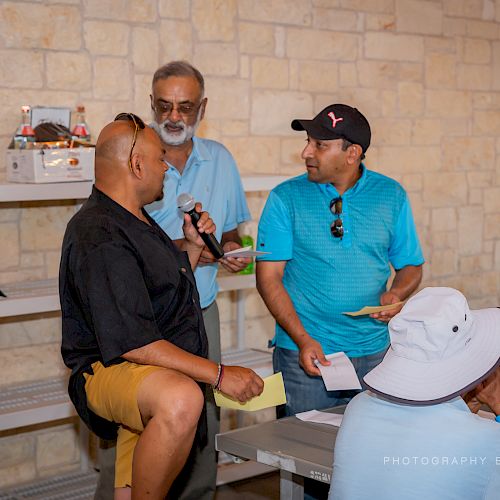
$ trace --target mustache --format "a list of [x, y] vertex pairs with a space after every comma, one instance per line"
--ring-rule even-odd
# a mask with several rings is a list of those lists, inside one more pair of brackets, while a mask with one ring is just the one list
[[186, 124], [181, 120], [174, 122], [168, 119], [167, 119], [162, 122], [158, 125], [162, 128], [166, 128], [164, 127], [169, 126], [177, 127], [183, 129], [187, 128], [186, 127]]

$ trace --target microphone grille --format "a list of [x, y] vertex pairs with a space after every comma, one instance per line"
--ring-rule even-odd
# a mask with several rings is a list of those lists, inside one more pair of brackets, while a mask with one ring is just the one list
[[195, 208], [195, 203], [194, 199], [191, 194], [187, 193], [181, 193], [177, 198], [177, 205], [180, 210], [184, 212], [188, 212]]

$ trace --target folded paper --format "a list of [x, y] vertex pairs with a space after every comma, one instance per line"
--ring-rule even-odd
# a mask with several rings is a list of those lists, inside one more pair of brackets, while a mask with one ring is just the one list
[[287, 403], [286, 402], [286, 398], [283, 379], [281, 372], [279, 372], [271, 376], [264, 378], [264, 388], [262, 394], [255, 397], [244, 403], [241, 403], [218, 391], [214, 391], [215, 401], [218, 407], [249, 411], [255, 411]]
[[353, 316], [367, 315], [380, 312], [389, 310], [394, 309], [398, 307], [404, 303], [402, 301], [396, 303], [387, 305], [379, 306], [366, 306], [361, 309], [357, 311], [351, 312], [343, 312], [342, 314]]

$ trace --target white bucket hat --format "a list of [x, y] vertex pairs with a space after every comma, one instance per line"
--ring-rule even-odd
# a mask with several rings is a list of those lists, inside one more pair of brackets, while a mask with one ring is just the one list
[[364, 381], [370, 390], [400, 402], [415, 404], [433, 404], [449, 400], [473, 388], [495, 368], [500, 361], [500, 309], [495, 308], [470, 311], [466, 298], [456, 289], [441, 287], [424, 289], [408, 300], [400, 312], [389, 323], [389, 330], [391, 345], [382, 362], [364, 377]]

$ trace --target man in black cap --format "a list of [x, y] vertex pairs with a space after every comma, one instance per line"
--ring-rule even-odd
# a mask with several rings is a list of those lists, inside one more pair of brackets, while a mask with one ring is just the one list
[[[260, 220], [257, 249], [271, 253], [258, 257], [256, 286], [276, 321], [273, 362], [275, 371], [283, 371], [287, 400], [284, 415], [291, 415], [304, 411], [330, 407], [347, 402], [357, 391], [326, 391], [318, 365], [331, 365], [326, 355], [343, 352], [351, 359], [360, 379], [381, 361], [389, 343], [387, 321], [402, 308], [400, 304], [416, 289], [421, 280], [423, 259], [407, 194], [397, 182], [385, 176], [367, 169], [362, 162], [372, 139], [368, 121], [356, 108], [343, 104], [334, 104], [325, 108], [313, 120], [293, 120], [292, 129], [307, 131], [307, 143], [302, 154], [308, 172], [276, 187], [270, 194]], [[395, 305], [392, 309], [369, 315], [352, 317], [342, 313], [378, 305]], [[393, 266], [396, 275], [388, 291], [387, 286]]]
[[[397, 182], [385, 176], [367, 169], [362, 162], [371, 140], [369, 121], [356, 109], [344, 104], [333, 104], [324, 109], [312, 120], [293, 120], [292, 129], [307, 131], [307, 144], [302, 153], [308, 173], [282, 183], [271, 192], [259, 224], [258, 250], [271, 252], [258, 258], [257, 280], [260, 293], [277, 322], [274, 355], [275, 369], [283, 371], [288, 399], [286, 410], [288, 415], [303, 411], [328, 407], [344, 402], [353, 394], [346, 391], [326, 392], [317, 364], [330, 365], [325, 355], [343, 351], [351, 358], [360, 378], [381, 360], [389, 342], [386, 322], [402, 308], [399, 304], [386, 311], [354, 318], [342, 313], [360, 310], [363, 306], [392, 305], [405, 300], [417, 287], [421, 279], [423, 259], [407, 194]], [[387, 284], [391, 274], [390, 265], [396, 270], [394, 280], [388, 291]]]

